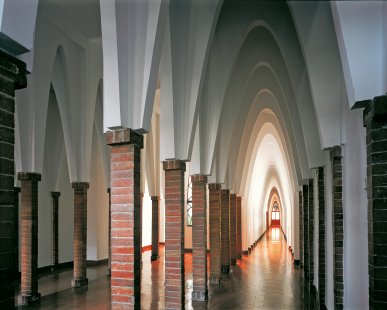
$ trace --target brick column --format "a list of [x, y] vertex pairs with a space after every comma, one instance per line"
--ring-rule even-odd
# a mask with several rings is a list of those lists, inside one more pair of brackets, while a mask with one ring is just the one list
[[41, 179], [41, 175], [37, 173], [18, 173], [18, 178], [21, 182], [21, 263], [21, 294], [19, 300], [19, 305], [29, 305], [40, 300], [40, 293], [38, 293], [38, 278], [37, 269], [38, 265], [37, 261], [38, 255], [38, 183]]
[[309, 227], [308, 231], [309, 235], [308, 239], [309, 241], [309, 247], [308, 245], [309, 251], [308, 255], [309, 259], [309, 268], [308, 266], [309, 274], [309, 282], [311, 286], [313, 286], [314, 276], [314, 231], [315, 227], [314, 222], [314, 190], [313, 179], [309, 179], [308, 194], [308, 200], [309, 198], [308, 205]]
[[74, 242], [73, 249], [74, 247], [73, 262], [74, 260], [73, 278], [71, 283], [73, 288], [78, 288], [87, 285], [88, 281], [86, 271], [87, 271], [86, 266], [87, 238], [87, 190], [89, 187], [89, 183], [85, 182], [73, 182], [72, 186], [74, 190]]
[[230, 191], [227, 189], [221, 191], [221, 261], [222, 273], [229, 274], [230, 264], [230, 246], [229, 237], [230, 233], [229, 228], [229, 220], [230, 198]]
[[387, 305], [387, 239], [387, 193], [386, 189], [387, 181], [387, 106], [387, 96], [380, 96], [373, 99], [366, 107], [363, 113], [367, 136], [366, 140], [367, 146], [367, 185], [368, 207], [368, 228], [369, 270], [369, 305], [370, 309], [385, 309]]
[[208, 184], [209, 194], [209, 219], [210, 223], [209, 227], [210, 231], [210, 283], [216, 284], [220, 284], [221, 270], [221, 184], [211, 183], [213, 184]]
[[236, 226], [237, 219], [236, 208], [237, 202], [237, 198], [236, 194], [230, 194], [230, 213], [229, 217], [230, 233], [230, 261], [231, 265], [236, 265], [236, 236], [237, 224]]
[[303, 242], [304, 246], [304, 277], [305, 279], [309, 279], [309, 214], [308, 201], [309, 203], [308, 196], [308, 185], [303, 185], [303, 191], [302, 189], [303, 199], [303, 206], [304, 226], [304, 238]]
[[302, 190], [300, 190], [299, 193], [299, 240], [300, 256], [300, 260], [299, 264], [300, 268], [303, 268], [304, 264], [304, 228], [303, 209], [303, 197]]
[[236, 257], [237, 259], [241, 259], [242, 257], [242, 230], [241, 206], [241, 202], [242, 198], [238, 196], [237, 196], [236, 215], [236, 224], [237, 228], [236, 237]]
[[107, 189], [108, 197], [108, 213], [109, 211], [108, 219], [109, 223], [108, 221], [108, 261], [107, 276], [111, 276], [111, 188], [109, 188]]
[[318, 263], [318, 290], [320, 309], [326, 309], [325, 302], [325, 286], [326, 282], [325, 253], [325, 188], [324, 171], [324, 167], [318, 167], [318, 202], [319, 230], [318, 253], [319, 260]]
[[16, 237], [14, 233], [15, 218], [14, 213], [15, 209], [14, 205], [14, 179], [15, 175], [14, 166], [14, 145], [15, 141], [14, 134], [14, 129], [15, 123], [14, 119], [15, 105], [14, 98], [16, 89], [22, 88], [26, 87], [26, 71], [25, 64], [19, 60], [8, 55], [0, 50], [0, 156], [1, 160], [0, 169], [0, 236], [1, 240], [0, 255], [0, 267], [1, 271], [0, 292], [0, 309], [9, 309], [14, 307], [15, 286], [16, 280], [14, 268], [15, 268], [14, 262]]
[[19, 195], [21, 191], [21, 187], [14, 187], [14, 216], [13, 220], [14, 226], [14, 273], [15, 279], [19, 279]]
[[151, 261], [155, 261], [159, 259], [159, 197], [157, 196], [151, 196], [152, 204], [152, 250]]
[[[143, 203], [144, 193], [142, 192], [140, 192], [140, 206], [139, 211], [140, 217], [141, 229], [139, 231], [139, 237], [141, 241], [140, 246], [141, 251], [140, 254], [140, 258], [141, 270], [142, 268], [142, 232], [143, 214]], [[140, 183], [141, 185], [141, 182]]]
[[121, 129], [113, 131], [107, 131], [106, 136], [107, 144], [111, 146], [111, 154], [110, 158], [111, 164], [111, 309], [141, 309], [141, 252], [141, 195], [140, 191], [141, 171], [140, 167], [141, 159], [141, 149], [143, 146], [143, 136], [140, 134], [130, 129]]
[[60, 192], [51, 192], [53, 201], [52, 208], [52, 263], [51, 270], [53, 271], [57, 269], [58, 263], [58, 227], [59, 229], [58, 222], [58, 214], [59, 200]]
[[333, 187], [332, 191], [333, 199], [333, 230], [334, 252], [334, 299], [335, 309], [343, 309], [344, 282], [343, 279], [343, 218], [342, 179], [342, 155], [340, 146], [336, 146], [332, 148], [331, 153], [332, 172], [333, 180], [332, 179]]
[[169, 160], [163, 162], [163, 168], [165, 171], [165, 297], [166, 309], [183, 309], [185, 305], [185, 283], [184, 278], [185, 274], [184, 267], [184, 224], [185, 206], [184, 189], [185, 191], [184, 181], [185, 163], [179, 160]]
[[207, 178], [203, 175], [191, 175], [192, 187], [192, 219], [193, 223], [192, 228], [192, 238], [193, 260], [193, 285], [192, 300], [199, 301], [205, 301], [207, 298], [207, 224], [207, 209], [206, 192]]

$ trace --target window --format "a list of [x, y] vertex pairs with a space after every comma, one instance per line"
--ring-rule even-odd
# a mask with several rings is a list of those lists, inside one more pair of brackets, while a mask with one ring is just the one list
[[188, 226], [192, 226], [192, 184], [191, 179], [189, 176], [188, 179], [187, 193], [186, 210], [187, 214], [186, 221], [186, 225]]
[[279, 208], [277, 202], [274, 202], [272, 212], [272, 220], [279, 220], [280, 218], [279, 212]]

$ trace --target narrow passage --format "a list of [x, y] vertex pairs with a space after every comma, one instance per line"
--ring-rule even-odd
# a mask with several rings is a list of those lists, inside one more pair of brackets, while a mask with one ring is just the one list
[[[239, 309], [243, 310], [258, 309], [311, 309], [304, 299], [304, 290], [303, 279], [301, 275], [302, 270], [294, 267], [284, 236], [280, 229], [275, 227], [269, 229], [249, 256], [244, 256], [237, 266], [233, 266], [229, 275], [224, 275], [220, 286], [210, 285], [209, 290], [209, 300], [205, 305], [190, 301], [190, 294], [192, 290], [192, 253], [185, 254], [186, 278], [186, 309]], [[89, 286], [73, 291], [70, 284], [72, 275], [72, 270], [65, 271], [55, 275], [51, 274], [46, 274], [39, 279], [39, 290], [42, 294], [41, 304], [27, 309], [92, 309], [97, 310], [110, 309], [110, 296], [109, 279], [106, 275], [106, 266], [94, 266], [88, 268]], [[160, 248], [160, 260], [152, 263], [150, 261], [150, 251], [143, 253], [142, 286], [142, 292], [141, 297], [142, 309], [163, 309], [165, 296], [164, 281], [164, 254], [163, 247]]]

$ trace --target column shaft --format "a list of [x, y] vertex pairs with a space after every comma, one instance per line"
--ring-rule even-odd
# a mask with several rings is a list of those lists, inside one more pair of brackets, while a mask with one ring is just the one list
[[184, 309], [185, 304], [184, 257], [184, 217], [185, 213], [184, 182], [185, 163], [179, 160], [169, 160], [163, 162], [163, 168], [165, 172], [165, 297], [166, 309]]
[[386, 188], [387, 182], [387, 111], [387, 96], [380, 96], [373, 99], [364, 110], [363, 114], [364, 118], [364, 126], [366, 126], [367, 160], [367, 187], [368, 209], [368, 222], [369, 276], [369, 305], [370, 309], [385, 309], [387, 305], [387, 205], [387, 192]]
[[109, 188], [107, 189], [108, 197], [108, 210], [109, 214], [108, 223], [108, 262], [107, 275], [110, 276], [111, 276], [111, 188]]
[[19, 173], [18, 178], [21, 182], [21, 294], [19, 300], [19, 304], [24, 305], [28, 305], [37, 301], [40, 300], [40, 295], [38, 292], [38, 276], [37, 272], [38, 264], [37, 260], [38, 256], [38, 183], [41, 179], [41, 175], [37, 173]]
[[309, 259], [309, 268], [308, 266], [309, 274], [309, 282], [311, 286], [313, 286], [314, 276], [314, 231], [315, 227], [314, 222], [314, 188], [313, 179], [309, 179], [308, 194], [308, 200], [309, 198], [308, 204], [309, 226], [309, 231], [308, 229], [309, 237], [308, 236], [309, 243], [309, 247], [308, 245], [309, 251], [308, 255]]
[[15, 255], [15, 244], [18, 243], [17, 237], [14, 233], [15, 224], [14, 183], [15, 174], [14, 155], [15, 133], [14, 135], [15, 120], [14, 116], [15, 110], [15, 89], [23, 88], [27, 85], [25, 64], [19, 60], [7, 54], [0, 50], [0, 159], [0, 237], [1, 241], [0, 254], [1, 275], [0, 280], [0, 309], [9, 309], [15, 306], [15, 286], [16, 282], [15, 271], [16, 264], [14, 259]]
[[14, 220], [13, 218], [14, 226], [14, 263], [15, 279], [19, 279], [19, 196], [21, 189], [20, 187], [14, 187]]
[[331, 151], [331, 155], [333, 183], [332, 196], [333, 194], [333, 219], [334, 263], [334, 299], [335, 309], [343, 309], [344, 282], [343, 279], [343, 240], [344, 236], [343, 231], [343, 209], [342, 186], [342, 163], [341, 146], [334, 146]]
[[72, 283], [72, 287], [78, 288], [87, 284], [88, 282], [86, 271], [87, 271], [86, 264], [87, 242], [87, 190], [89, 187], [89, 183], [85, 182], [73, 182], [72, 185], [74, 191], [74, 255], [73, 261], [74, 263], [73, 276]]
[[304, 264], [304, 228], [303, 209], [303, 199], [302, 190], [300, 190], [299, 193], [299, 234], [300, 254], [300, 268], [303, 268]]
[[210, 223], [209, 227], [210, 231], [210, 283], [219, 284], [220, 280], [221, 272], [221, 188], [220, 184], [213, 183], [208, 185], [209, 191], [209, 219]]
[[324, 167], [318, 167], [318, 205], [319, 211], [318, 215], [319, 221], [319, 230], [318, 253], [318, 291], [320, 308], [326, 308], [325, 303], [325, 288], [326, 280], [325, 257], [325, 188], [324, 171]]
[[206, 194], [207, 178], [203, 175], [191, 175], [192, 185], [192, 202], [193, 210], [192, 214], [193, 216], [192, 237], [193, 259], [193, 285], [192, 300], [203, 301], [207, 298], [207, 201]]
[[141, 149], [143, 146], [143, 136], [130, 129], [119, 129], [121, 130], [109, 131], [106, 134], [107, 144], [111, 146], [111, 155], [110, 159], [111, 167], [111, 309], [141, 309], [141, 205], [141, 195], [140, 191], [141, 171], [140, 167], [141, 159]]
[[308, 193], [308, 185], [303, 185], [303, 191], [302, 189], [303, 197], [303, 206], [304, 226], [304, 243], [303, 241], [304, 247], [304, 277], [305, 279], [309, 279], [309, 222]]
[[153, 196], [151, 197], [152, 203], [152, 248], [151, 261], [155, 261], [159, 259], [159, 197], [157, 196]]
[[241, 259], [242, 257], [242, 229], [241, 206], [241, 202], [242, 198], [238, 196], [237, 198], [236, 213], [236, 219], [237, 217], [236, 224], [237, 228], [236, 235], [236, 257], [237, 259]]
[[236, 194], [230, 194], [230, 213], [229, 217], [230, 231], [230, 261], [231, 265], [236, 265], [236, 244], [237, 216], [236, 212], [237, 198]]
[[230, 199], [230, 191], [227, 189], [221, 191], [221, 259], [222, 273], [229, 274], [230, 264], [230, 242], [229, 237], [230, 239], [229, 219]]
[[58, 229], [59, 224], [58, 220], [59, 220], [58, 216], [59, 200], [60, 192], [51, 192], [53, 201], [52, 208], [52, 265], [51, 269], [52, 271], [56, 269], [57, 269], [58, 263], [58, 253], [59, 255], [58, 246]]

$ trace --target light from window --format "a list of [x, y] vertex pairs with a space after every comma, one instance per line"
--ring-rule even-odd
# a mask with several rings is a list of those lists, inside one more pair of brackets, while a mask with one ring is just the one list
[[192, 178], [188, 177], [187, 195], [186, 208], [187, 215], [186, 218], [186, 225], [188, 226], [192, 226], [192, 184], [191, 179]]

